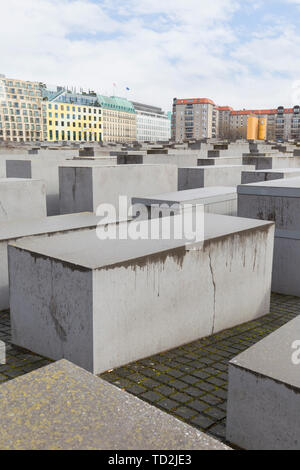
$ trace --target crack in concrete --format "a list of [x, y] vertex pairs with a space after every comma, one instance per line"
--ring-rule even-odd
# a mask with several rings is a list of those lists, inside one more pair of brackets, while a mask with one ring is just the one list
[[2, 203], [1, 202], [0, 200], [0, 207], [5, 215], [7, 216], [8, 215], [7, 212], [4, 207]]
[[216, 308], [216, 283], [213, 270], [211, 255], [210, 250], [209, 248], [208, 253], [209, 259], [209, 263], [211, 275], [214, 291], [214, 312], [213, 317], [212, 330], [211, 334], [215, 333], [214, 332], [215, 326]]

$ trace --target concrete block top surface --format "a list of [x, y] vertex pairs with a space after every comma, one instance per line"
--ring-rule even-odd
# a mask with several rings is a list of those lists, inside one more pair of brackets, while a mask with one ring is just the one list
[[258, 170], [254, 170], [253, 173], [263, 173], [261, 174], [269, 173], [275, 173], [284, 174], [289, 173], [294, 174], [292, 173], [300, 174], [300, 168], [281, 168], [279, 169], [268, 169]]
[[237, 187], [238, 194], [249, 194], [262, 195], [277, 196], [296, 197], [300, 197], [300, 177], [295, 177], [293, 178], [279, 179], [241, 185]]
[[300, 382], [299, 365], [295, 365], [292, 357], [296, 350], [294, 342], [300, 342], [300, 315], [271, 334], [230, 361], [230, 364], [250, 371], [256, 374], [266, 376], [284, 384], [295, 387], [300, 388]]
[[155, 204], [172, 203], [194, 203], [198, 202], [204, 204], [208, 202], [222, 201], [228, 199], [235, 199], [237, 195], [237, 191], [235, 187], [207, 187], [205, 188], [199, 188], [168, 193], [141, 198], [132, 198], [133, 202], [137, 202], [142, 203], [148, 205]]
[[200, 169], [208, 171], [218, 171], [223, 168], [224, 169], [236, 168], [243, 169], [252, 168], [252, 166], [242, 165], [217, 165], [213, 166], [198, 166], [184, 167], [184, 169]]
[[21, 184], [19, 185], [28, 183], [31, 184], [35, 181], [37, 182], [41, 182], [42, 180], [37, 179], [23, 178], [0, 178], [0, 185], [12, 185], [12, 183], [16, 183], [16, 184], [20, 183]]
[[81, 163], [81, 160], [78, 164], [78, 162], [71, 161], [66, 164], [64, 163], [58, 166], [61, 168], [68, 167], [72, 167], [76, 168], [92, 166], [94, 168], [104, 169], [110, 168], [114, 168], [118, 170], [124, 171], [129, 170], [133, 167], [141, 168], [148, 167], [154, 167], [165, 166], [169, 167], [171, 165], [157, 164], [142, 164], [144, 165], [138, 164], [118, 165], [114, 164], [108, 165], [103, 166], [96, 161], [95, 162], [91, 161]]
[[[174, 256], [180, 264], [186, 251], [193, 248], [202, 247], [202, 243], [191, 242], [184, 239], [174, 240], [155, 239], [135, 240], [130, 238], [123, 240], [118, 239], [100, 240], [96, 234], [96, 229], [86, 232], [78, 231], [71, 233], [66, 237], [59, 234], [50, 238], [37, 237], [33, 239], [23, 239], [11, 244], [19, 249], [31, 252], [33, 256], [54, 259], [67, 264], [87, 270], [108, 269], [115, 267], [133, 265], [145, 266], [150, 256], [161, 260], [168, 256]], [[251, 231], [268, 231], [275, 223], [250, 219], [210, 214], [204, 214], [204, 236], [205, 242]], [[139, 222], [148, 226], [149, 230], [154, 219]], [[126, 224], [133, 224], [134, 222], [122, 222]]]
[[1, 414], [0, 449], [13, 450], [77, 450], [81, 449], [108, 450], [157, 450], [161, 449], [172, 450], [228, 450], [228, 447], [166, 413], [113, 386], [65, 360], [62, 360], [9, 382], [0, 387]]
[[17, 238], [29, 236], [60, 232], [70, 230], [77, 228], [81, 228], [96, 227], [102, 217], [98, 217], [92, 213], [85, 212], [87, 213], [81, 213], [62, 215], [50, 217], [9, 221], [0, 223], [0, 241], [3, 241]]

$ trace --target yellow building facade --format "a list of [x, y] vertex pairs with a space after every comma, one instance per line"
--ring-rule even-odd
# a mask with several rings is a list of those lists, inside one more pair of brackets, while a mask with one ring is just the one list
[[103, 137], [102, 120], [102, 110], [100, 107], [83, 105], [77, 105], [69, 103], [56, 102], [46, 102], [47, 114], [47, 125], [48, 141], [52, 142], [57, 141], [97, 142], [102, 141]]

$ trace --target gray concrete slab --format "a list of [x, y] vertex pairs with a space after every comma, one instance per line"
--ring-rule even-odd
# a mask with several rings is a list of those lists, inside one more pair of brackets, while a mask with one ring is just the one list
[[46, 187], [44, 181], [29, 179], [6, 178], [0, 179], [0, 223], [17, 219], [23, 219], [35, 217], [46, 217]]
[[174, 153], [170, 150], [168, 155], [162, 155], [158, 154], [154, 155], [148, 155], [144, 156], [144, 160], [143, 160], [145, 164], [170, 164], [177, 165], [178, 168], [184, 167], [192, 165], [197, 165], [197, 159], [200, 155], [199, 152], [194, 152], [180, 151], [180, 153]]
[[119, 203], [119, 196], [126, 196], [130, 201], [132, 196], [147, 196], [154, 192], [163, 192], [176, 191], [177, 187], [177, 167], [174, 165], [128, 165], [108, 166], [92, 165], [76, 163], [77, 164], [60, 166], [59, 171], [60, 193], [60, 210], [62, 214], [86, 211], [95, 212], [100, 204], [112, 204], [118, 213]]
[[32, 156], [26, 159], [8, 160], [6, 162], [6, 170], [8, 178], [30, 178], [42, 180], [46, 182], [47, 206], [47, 215], [51, 216], [54, 215], [59, 215], [59, 194], [58, 171], [58, 166], [63, 162], [63, 157], [57, 158], [54, 157], [50, 158], [41, 158], [38, 156]]
[[241, 217], [250, 217], [255, 219], [275, 221], [276, 226], [275, 237], [272, 291], [284, 294], [300, 296], [299, 272], [300, 254], [300, 178], [296, 177], [250, 184], [238, 186], [238, 215]]
[[216, 165], [214, 166], [203, 166], [180, 168], [178, 170], [178, 190], [184, 190], [214, 186], [236, 186], [241, 183], [241, 173], [246, 170], [251, 171], [255, 169], [254, 166], [248, 165]]
[[284, 168], [280, 169], [264, 170], [248, 171], [242, 172], [242, 184], [246, 184], [258, 182], [269, 181], [277, 179], [290, 178], [300, 176], [300, 168]]
[[227, 446], [154, 407], [92, 375], [67, 361], [62, 360], [0, 386], [1, 413], [0, 448], [4, 450], [143, 450], [230, 450]]
[[193, 243], [183, 240], [99, 240], [93, 230], [86, 233], [74, 232], [66, 236], [57, 235], [48, 239], [39, 238], [20, 240], [9, 245], [10, 302], [12, 323], [12, 339], [14, 344], [55, 360], [64, 357], [94, 373], [99, 373], [172, 348], [259, 317], [269, 312], [274, 229], [273, 223], [205, 214], [205, 243]]
[[245, 449], [254, 450], [300, 450], [300, 423], [298, 410], [300, 405], [299, 345], [300, 331], [300, 316], [299, 316], [269, 336], [239, 355], [230, 362], [227, 419], [227, 439], [236, 445]]
[[166, 206], [174, 208], [178, 205], [177, 212], [186, 204], [194, 205], [203, 204], [205, 212], [223, 215], [237, 215], [237, 192], [235, 187], [209, 187], [207, 188], [198, 188], [184, 191], [180, 191], [147, 197], [137, 198], [132, 198], [132, 204], [144, 204], [148, 209], [150, 217], [151, 215], [151, 206], [155, 205], [164, 206], [159, 209], [162, 215], [169, 215], [170, 211], [167, 208], [164, 210]]
[[229, 157], [209, 158], [198, 158], [197, 163], [198, 166], [217, 165], [242, 165], [243, 163], [243, 159], [244, 158], [240, 157], [229, 156]]
[[264, 154], [266, 156], [243, 156], [243, 164], [251, 165], [255, 165], [255, 169], [257, 170], [286, 168], [291, 167], [291, 168], [296, 167], [300, 167], [300, 159], [297, 157], [292, 157], [281, 155]]
[[101, 222], [101, 218], [91, 213], [83, 213], [79, 214], [74, 214], [58, 216], [38, 218], [34, 219], [30, 218], [23, 220], [17, 220], [0, 223], [0, 311], [9, 308], [9, 290], [8, 267], [7, 246], [9, 242], [14, 242], [21, 238], [28, 237], [41, 236], [48, 240], [56, 234], [61, 233], [68, 234], [73, 231], [80, 230], [84, 231], [94, 229]]

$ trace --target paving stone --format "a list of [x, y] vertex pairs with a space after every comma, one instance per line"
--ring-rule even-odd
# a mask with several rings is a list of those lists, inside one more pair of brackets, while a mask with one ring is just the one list
[[215, 390], [215, 386], [206, 382], [202, 381], [204, 382], [197, 383], [199, 384], [197, 385], [199, 389], [204, 391], [207, 392], [211, 392]]
[[189, 387], [185, 389], [184, 388], [184, 393], [185, 393], [195, 398], [196, 397], [201, 397], [201, 396], [206, 393], [204, 391], [199, 389], [196, 387]]
[[188, 384], [193, 385], [198, 382], [199, 382], [199, 378], [198, 377], [194, 377], [190, 375], [182, 376], [180, 380], [187, 383]]
[[181, 390], [185, 388], [187, 388], [188, 384], [184, 382], [177, 380], [170, 382], [170, 386], [179, 390]]
[[[162, 395], [167, 396], [172, 395], [170, 394], [174, 393], [174, 389], [168, 386], [162, 385], [161, 385], [155, 389], [156, 392]], [[145, 385], [143, 381], [143, 386]]]
[[193, 401], [188, 403], [188, 406], [200, 412], [201, 412], [209, 408], [209, 404], [206, 403], [202, 401], [196, 400]]
[[190, 423], [196, 426], [201, 428], [202, 430], [206, 430], [211, 427], [214, 423], [215, 422], [211, 419], [207, 417], [203, 416], [197, 416], [197, 417], [192, 419]]
[[162, 396], [159, 394], [153, 391], [148, 391], [140, 395], [140, 398], [142, 398], [148, 401], [152, 402], [156, 402], [162, 399]]
[[216, 405], [221, 403], [223, 401], [219, 398], [214, 396], [215, 395], [205, 394], [207, 395], [203, 395], [202, 400], [206, 402], [211, 405]]
[[170, 396], [171, 399], [181, 403], [186, 403], [186, 402], [191, 400], [191, 398], [188, 394], [184, 393], [183, 393], [178, 392]]
[[211, 432], [209, 433], [216, 437], [222, 439], [220, 440], [225, 440], [226, 436], [226, 426], [221, 424], [217, 424], [217, 425], [212, 426], [209, 431]]
[[224, 411], [216, 407], [212, 407], [205, 410], [205, 414], [215, 421], [217, 420], [218, 421], [223, 420], [226, 416], [226, 411]]
[[200, 379], [204, 380], [209, 377], [209, 374], [201, 370], [202, 371], [195, 371], [191, 374], [194, 376]]
[[207, 378], [206, 381], [207, 382], [216, 386], [220, 386], [219, 387], [224, 385], [225, 383], [225, 381], [217, 377], [210, 377], [212, 378]]
[[164, 399], [158, 402], [160, 407], [165, 409], [169, 411], [170, 411], [174, 409], [178, 406], [178, 403], [172, 400], [168, 399]]
[[168, 375], [169, 375], [176, 378], [182, 377], [184, 374], [183, 372], [175, 369], [171, 370], [168, 371]]
[[162, 385], [158, 382], [154, 380], [146, 378], [147, 379], [142, 382], [142, 386], [146, 388], [147, 389], [155, 389], [155, 388], [160, 386]]
[[185, 407], [181, 407], [176, 410], [176, 415], [188, 420], [195, 416], [197, 414], [196, 410], [193, 410], [189, 408]]
[[145, 388], [142, 387], [138, 385], [133, 385], [129, 387], [126, 387], [126, 391], [130, 393], [138, 396], [144, 392], [145, 392]]
[[227, 397], [227, 392], [225, 390], [219, 389], [213, 392], [214, 396], [216, 396], [222, 399], [226, 399]]

